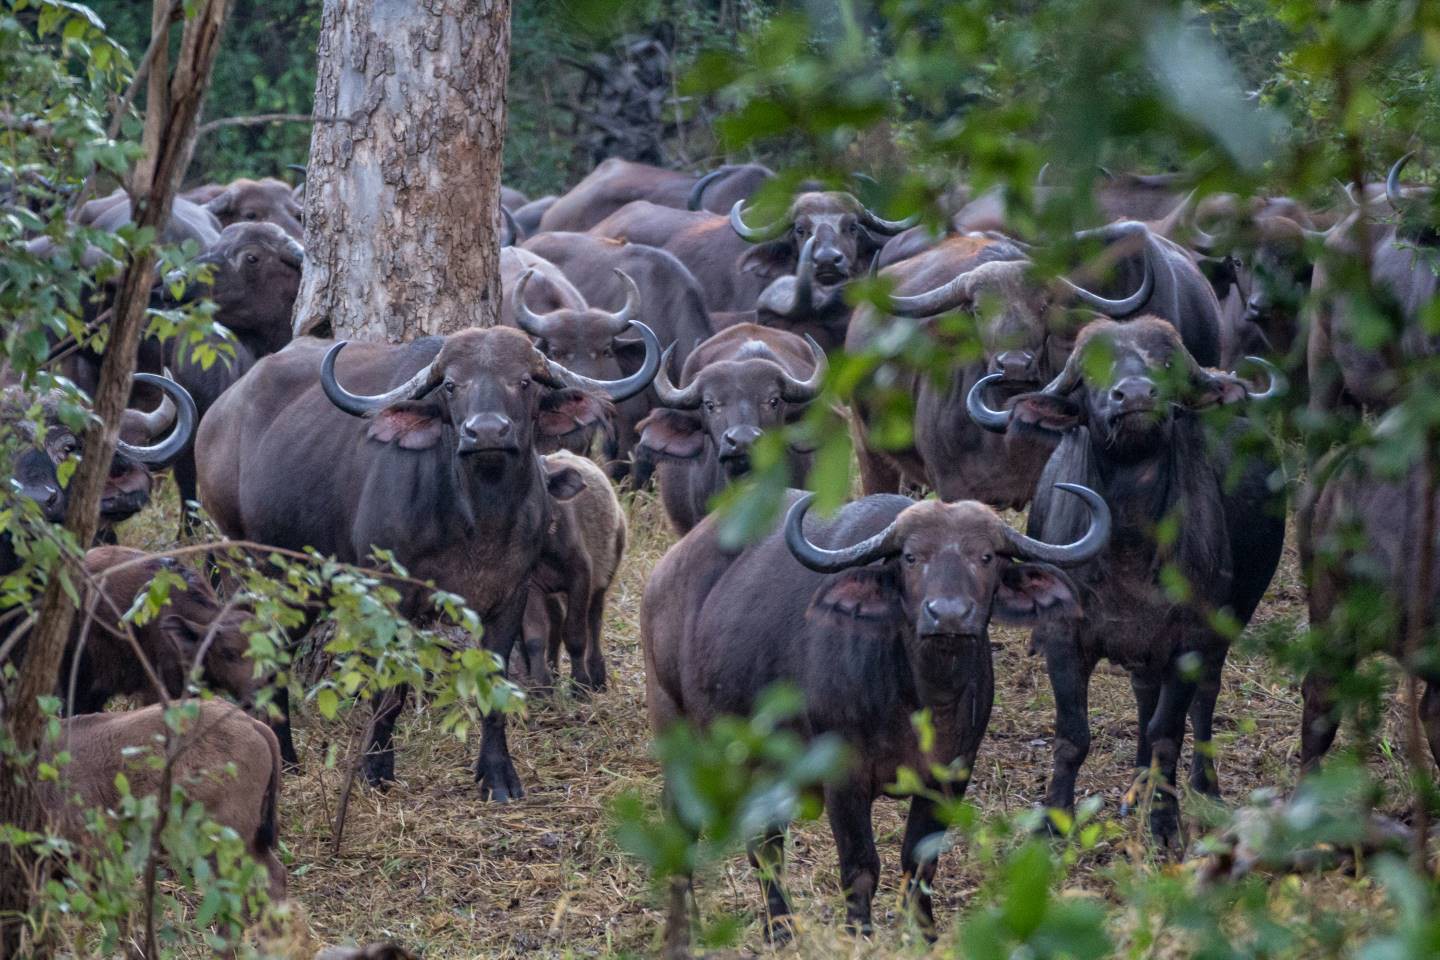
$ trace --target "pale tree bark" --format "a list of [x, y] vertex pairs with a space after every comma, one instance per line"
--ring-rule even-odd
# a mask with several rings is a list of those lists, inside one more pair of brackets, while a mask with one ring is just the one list
[[[196, 0], [185, 23], [173, 71], [169, 68], [169, 24], [181, 8], [170, 0], [155, 0], [152, 21], [152, 46], [145, 59], [149, 63], [143, 154], [127, 184], [136, 224], [160, 233], [169, 216], [195, 137], [196, 121], [219, 47], [229, 0]], [[69, 484], [66, 528], [80, 545], [93, 542], [99, 518], [99, 503], [115, 449], [121, 417], [127, 404], [156, 261], [154, 248], [143, 248], [127, 266], [114, 307], [109, 343], [102, 362], [94, 402], [95, 421], [85, 430], [83, 457]], [[61, 569], [52, 570], [14, 687], [13, 705], [4, 723], [20, 755], [36, 751], [43, 723], [37, 698], [55, 693], [62, 656], [76, 609], [62, 586]], [[19, 919], [26, 914], [35, 863], [27, 850], [13, 849], [0, 858], [0, 960], [17, 955], [22, 951]], [[41, 825], [41, 815], [33, 791], [31, 765], [0, 760], [0, 822], [32, 831]], [[26, 957], [43, 956], [44, 943], [27, 948]]]
[[510, 40], [510, 0], [325, 0], [319, 44], [314, 115], [336, 120], [314, 125], [305, 190], [305, 269], [296, 305], [295, 332], [394, 342], [497, 323], [500, 303], [498, 208]]

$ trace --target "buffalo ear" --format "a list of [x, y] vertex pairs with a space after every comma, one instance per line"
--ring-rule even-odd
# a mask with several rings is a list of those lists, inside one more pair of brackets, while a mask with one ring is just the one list
[[1246, 399], [1248, 395], [1246, 384], [1238, 378], [1229, 374], [1206, 371], [1198, 380], [1195, 393], [1189, 405], [1195, 409], [1200, 409], [1237, 403]]
[[899, 602], [900, 588], [891, 563], [880, 567], [863, 567], [847, 570], [822, 583], [812, 599], [806, 615], [808, 620], [817, 625], [831, 628], [863, 625], [873, 628], [891, 624], [904, 615]]
[[1197, 259], [1197, 267], [1218, 294], [1222, 293], [1237, 282], [1235, 267], [1235, 263], [1231, 257], [1202, 256]]
[[1079, 404], [1066, 397], [1038, 392], [1019, 396], [1013, 403], [1011, 420], [1022, 427], [1052, 433], [1062, 433], [1079, 425], [1084, 420], [1084, 414]]
[[1063, 619], [1078, 619], [1082, 614], [1077, 588], [1066, 574], [1052, 565], [1043, 563], [1008, 563], [1001, 572], [992, 607], [992, 618], [1000, 622], [1015, 625], [1032, 625], [1043, 621]]
[[764, 278], [774, 278], [794, 273], [797, 265], [797, 257], [792, 243], [787, 238], [759, 244], [737, 257], [736, 268], [739, 272], [752, 272]]
[[403, 449], [416, 450], [429, 449], [439, 441], [442, 431], [442, 411], [436, 404], [417, 401], [403, 401], [391, 405], [378, 412], [371, 422], [366, 436], [381, 443], [396, 443]]
[[692, 413], [666, 408], [658, 408], [638, 424], [639, 445], [659, 457], [681, 460], [694, 459], [700, 455], [704, 446], [703, 425], [699, 417]]
[[606, 400], [579, 389], [566, 388], [548, 391], [540, 401], [537, 428], [541, 437], [548, 438], [560, 437], [597, 423], [608, 423], [614, 407]]
[[580, 471], [569, 465], [547, 461], [545, 465], [547, 491], [552, 498], [558, 501], [567, 501], [579, 494], [586, 486], [586, 480]]
[[231, 212], [236, 198], [235, 192], [231, 189], [227, 188], [204, 205], [207, 210], [217, 217], [222, 217]]

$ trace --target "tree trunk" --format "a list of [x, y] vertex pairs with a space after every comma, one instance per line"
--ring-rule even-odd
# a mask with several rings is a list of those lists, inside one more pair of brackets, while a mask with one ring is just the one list
[[312, 137], [305, 193], [305, 266], [294, 325], [297, 333], [395, 342], [497, 323], [500, 301], [498, 216], [510, 38], [510, 0], [326, 0], [317, 52], [316, 123]]
[[[147, 107], [142, 144], [144, 152], [126, 187], [132, 198], [134, 223], [160, 233], [166, 223], [190, 153], [200, 104], [208, 85], [230, 0], [200, 0], [185, 24], [173, 74], [168, 68], [168, 24], [173, 11], [171, 0], [155, 0], [151, 35], [157, 38], [148, 74]], [[83, 458], [70, 483], [65, 527], [78, 544], [89, 544], [94, 539], [99, 517], [99, 503], [115, 449], [121, 417], [127, 404], [156, 261], [155, 249], [143, 248], [128, 265], [114, 307], [109, 344], [102, 362], [93, 406], [97, 419], [85, 429]], [[5, 722], [19, 756], [34, 752], [39, 744], [43, 717], [37, 700], [56, 691], [60, 664], [76, 610], [64, 587], [68, 575], [59, 564], [52, 570], [14, 687], [13, 706]], [[15, 849], [0, 859], [0, 960], [19, 955], [21, 924], [16, 920], [28, 911], [35, 862], [28, 851]], [[0, 759], [0, 823], [32, 831], [43, 823], [32, 789], [33, 765]], [[27, 957], [41, 956], [45, 949], [32, 947]]]

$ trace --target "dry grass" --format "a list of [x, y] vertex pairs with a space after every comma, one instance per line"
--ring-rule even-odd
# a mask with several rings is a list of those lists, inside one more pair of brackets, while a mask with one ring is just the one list
[[[351, 730], [303, 708], [295, 726], [305, 769], [285, 783], [282, 830], [292, 887], [319, 939], [332, 943], [392, 938], [435, 958], [653, 955], [660, 916], [644, 870], [621, 854], [609, 834], [608, 806], [624, 790], [658, 795], [659, 770], [648, 754], [642, 659], [638, 647], [638, 610], [647, 574], [673, 540], [654, 497], [640, 495], [630, 503], [631, 547], [608, 608], [605, 637], [611, 687], [588, 702], [565, 697], [533, 703], [510, 727], [510, 748], [529, 795], [521, 802], [502, 807], [480, 802], [469, 771], [478, 743], [462, 744], [433, 728], [421, 704], [409, 711], [397, 730], [397, 786], [384, 795], [357, 785], [340, 854], [330, 854], [331, 822], [342, 777], [339, 767]], [[996, 636], [997, 701], [970, 796], [987, 815], [1025, 810], [1041, 796], [1050, 765], [1053, 704], [1041, 661], [1027, 656], [1025, 632], [1005, 629]], [[857, 943], [839, 932], [843, 910], [834, 847], [824, 821], [797, 826], [789, 846], [788, 879], [805, 934], [786, 953], [803, 957], [915, 955], [924, 949], [903, 945], [903, 924], [895, 911], [902, 804], [883, 802], [876, 808], [876, 833], [884, 866], [874, 940]], [[1217, 716], [1221, 776], [1231, 803], [1262, 787], [1294, 785], [1300, 711], [1298, 684], [1262, 659], [1232, 656]], [[1104, 798], [1104, 817], [1112, 818], [1130, 781], [1135, 719], [1126, 676], [1102, 665], [1090, 693], [1094, 743], [1080, 783], [1080, 793]], [[743, 855], [698, 880], [702, 915], [754, 915], [760, 900]], [[943, 857], [936, 914], [947, 927], [981, 883], [980, 871], [961, 845]], [[1292, 545], [1256, 620], [1304, 623], [1305, 611]], [[1382, 900], [1370, 884], [1329, 876], [1304, 879], [1303, 895], [1374, 915]], [[1078, 894], [1112, 895], [1104, 867], [1125, 851], [1104, 843], [1080, 863], [1070, 885]], [[174, 528], [173, 498], [165, 509], [147, 514], [126, 531], [127, 542], [160, 547]], [[1403, 780], [1400, 759], [1386, 754], [1375, 758], [1376, 772], [1392, 786]], [[1401, 705], [1392, 702], [1383, 733], [1401, 743]], [[758, 924], [752, 921], [742, 936], [747, 953], [761, 948]]]

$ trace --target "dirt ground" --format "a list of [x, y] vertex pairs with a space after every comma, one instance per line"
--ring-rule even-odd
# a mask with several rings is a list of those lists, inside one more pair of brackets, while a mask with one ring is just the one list
[[[659, 794], [659, 767], [650, 757], [637, 617], [647, 574], [674, 539], [653, 495], [629, 497], [630, 547], [606, 613], [604, 644], [610, 668], [610, 688], [588, 701], [568, 696], [532, 701], [510, 727], [511, 751], [528, 793], [523, 801], [504, 806], [481, 802], [470, 774], [479, 732], [465, 745], [431, 724], [422, 705], [413, 705], [397, 729], [397, 785], [386, 794], [356, 786], [339, 854], [331, 852], [332, 826], [350, 728], [343, 722], [324, 723], [314, 709], [302, 706], [295, 727], [304, 769], [284, 782], [282, 836], [292, 892], [318, 938], [331, 944], [393, 939], [432, 958], [649, 956], [656, 953], [661, 913], [643, 867], [620, 852], [611, 834], [610, 804], [625, 790]], [[904, 936], [897, 889], [903, 804], [886, 801], [876, 807], [876, 834], [884, 867], [873, 940], [853, 941], [838, 926], [844, 914], [833, 843], [823, 819], [794, 827], [788, 847], [787, 880], [803, 933], [782, 955], [876, 957], [925, 953]], [[1003, 628], [995, 631], [996, 704], [969, 796], [986, 815], [1030, 808], [1041, 797], [1050, 768], [1053, 703], [1041, 660], [1026, 655], [1027, 632]], [[1262, 658], [1232, 653], [1215, 723], [1226, 802], [1240, 802], [1261, 786], [1288, 789], [1295, 783], [1300, 705], [1298, 683]], [[1120, 798], [1130, 784], [1136, 721], [1127, 677], [1101, 664], [1090, 693], [1094, 742], [1079, 785], [1080, 795], [1103, 798], [1102, 819], [1117, 818]], [[741, 956], [764, 950], [756, 915], [762, 903], [744, 856], [740, 855], [697, 879], [702, 921], [728, 914], [742, 918]], [[1292, 630], [1304, 625], [1305, 608], [1293, 544], [1288, 544], [1282, 566], [1251, 628], [1271, 622]], [[982, 880], [963, 843], [942, 856], [935, 909], [944, 931]], [[1078, 864], [1068, 894], [1110, 896], [1104, 865], [1123, 851], [1104, 841]], [[1401, 782], [1403, 737], [1399, 702], [1392, 702], [1374, 768], [1391, 785]], [[159, 548], [173, 515], [172, 507], [126, 532], [126, 541]], [[1358, 898], [1379, 905], [1384, 899], [1352, 882], [1306, 879], [1308, 885], [1342, 884], [1336, 895], [1354, 907]]]

